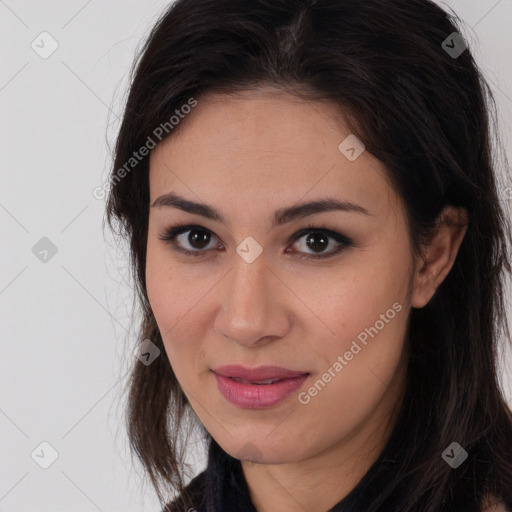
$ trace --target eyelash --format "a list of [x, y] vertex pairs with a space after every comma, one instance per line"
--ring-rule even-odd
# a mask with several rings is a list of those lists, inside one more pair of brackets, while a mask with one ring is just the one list
[[[310, 224], [306, 228], [301, 230], [294, 234], [290, 241], [294, 243], [307, 234], [314, 233], [322, 233], [333, 239], [341, 245], [327, 253], [320, 255], [305, 254], [297, 252], [299, 258], [310, 260], [317, 260], [329, 258], [354, 245], [353, 241], [345, 236], [321, 226], [314, 226]], [[201, 231], [213, 234], [210, 230], [196, 225], [189, 225], [175, 224], [168, 227], [159, 238], [163, 242], [171, 244], [175, 250], [189, 256], [198, 257], [202, 257], [206, 251], [201, 249], [192, 251], [179, 246], [174, 239], [179, 235], [194, 230]]]

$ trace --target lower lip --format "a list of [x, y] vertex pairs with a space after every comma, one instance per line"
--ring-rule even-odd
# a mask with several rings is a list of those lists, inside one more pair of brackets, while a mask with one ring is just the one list
[[275, 405], [302, 386], [309, 374], [302, 375], [292, 378], [284, 379], [273, 384], [246, 384], [218, 374], [214, 373], [219, 390], [228, 401], [237, 406], [243, 408], [261, 409]]

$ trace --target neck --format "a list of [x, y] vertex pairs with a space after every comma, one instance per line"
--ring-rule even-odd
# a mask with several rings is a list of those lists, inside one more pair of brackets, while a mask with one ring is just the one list
[[242, 462], [243, 473], [249, 489], [251, 500], [258, 512], [274, 512], [278, 510], [284, 512], [316, 512], [329, 510], [344, 498], [353, 490], [379, 457], [391, 435], [403, 397], [404, 381], [398, 378], [394, 385], [390, 385], [386, 393], [387, 399], [382, 401], [370, 417], [366, 417], [350, 434], [322, 452], [301, 460], [277, 464], [258, 464]]

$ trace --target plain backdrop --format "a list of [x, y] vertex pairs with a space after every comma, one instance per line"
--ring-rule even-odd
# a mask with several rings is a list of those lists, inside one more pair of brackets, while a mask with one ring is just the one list
[[[113, 143], [126, 89], [126, 81], [135, 50], [169, 2], [157, 0], [106, 1], [88, 0], [30, 2], [26, 0], [0, 0], [0, 165], [2, 176], [0, 194], [0, 222], [2, 237], [0, 286], [1, 342], [0, 371], [0, 512], [29, 512], [160, 511], [155, 494], [143, 480], [139, 466], [129, 457], [123, 420], [122, 377], [133, 357], [134, 331], [130, 323], [132, 292], [128, 279], [126, 255], [102, 229], [104, 200], [95, 198], [92, 191], [106, 180], [112, 157], [107, 142]], [[461, 0], [447, 2], [465, 22], [470, 47], [495, 92], [499, 111], [500, 131], [509, 159], [512, 155], [511, 123], [512, 117], [512, 0]], [[205, 461], [200, 448], [193, 459], [197, 472], [203, 469]], [[511, 374], [502, 377], [508, 399], [512, 402]], [[512, 189], [501, 191], [509, 207], [512, 200]], [[48, 58], [41, 57], [55, 45], [59, 46]], [[510, 353], [503, 366], [511, 367]]]

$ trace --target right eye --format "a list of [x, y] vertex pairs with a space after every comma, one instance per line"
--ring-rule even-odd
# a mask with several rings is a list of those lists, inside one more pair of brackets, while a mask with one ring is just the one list
[[[167, 228], [163, 234], [158, 238], [163, 241], [170, 243], [176, 251], [193, 256], [201, 256], [207, 251], [203, 250], [210, 240], [212, 232], [203, 227], [191, 225], [175, 225]], [[188, 243], [194, 248], [195, 244], [195, 250], [187, 249], [183, 247], [184, 243]], [[184, 235], [189, 232], [188, 236]]]

